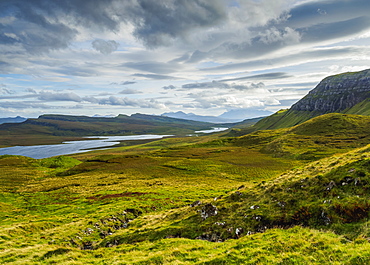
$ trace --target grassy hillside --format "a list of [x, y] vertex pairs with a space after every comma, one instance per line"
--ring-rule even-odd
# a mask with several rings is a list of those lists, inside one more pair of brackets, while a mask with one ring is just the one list
[[80, 154], [38, 160], [17, 156], [0, 156], [0, 224], [0, 263], [11, 264], [368, 264], [370, 260], [369, 202], [370, 164], [369, 117], [352, 115], [328, 114], [292, 128], [257, 132], [243, 137], [226, 137], [210, 136], [164, 139], [148, 143]]
[[314, 117], [330, 113], [341, 113], [345, 114], [370, 115], [370, 94], [369, 85], [370, 69], [357, 72], [348, 72], [327, 77], [324, 79], [304, 97], [294, 104], [287, 110], [283, 110], [263, 119], [254, 125], [252, 129], [247, 130], [247, 134], [248, 132], [259, 130], [286, 128], [294, 126], [304, 122]]
[[253, 127], [253, 131], [258, 130], [275, 129], [286, 128], [294, 126], [302, 123], [310, 119], [318, 116], [322, 114], [320, 113], [301, 111], [296, 111], [285, 109], [287, 110], [281, 110], [272, 115], [267, 117], [256, 123]]
[[367, 99], [363, 101], [356, 105], [351, 108], [345, 110], [342, 112], [346, 114], [350, 114], [365, 115], [370, 116], [370, 99]]
[[257, 149], [261, 152], [270, 154], [276, 157], [288, 157], [295, 159], [313, 160], [325, 157], [341, 152], [345, 152], [357, 147], [370, 143], [370, 117], [359, 115], [348, 115], [335, 113], [331, 113], [317, 117], [296, 126], [290, 128], [271, 130], [262, 130], [242, 136], [222, 139], [225, 143], [228, 142], [238, 146], [246, 146]]
[[[300, 124], [318, 116], [323, 115], [322, 113], [313, 111], [303, 111], [288, 109], [284, 109], [286, 110], [281, 110], [259, 121], [254, 125], [247, 129], [238, 133], [238, 136], [244, 135], [251, 132], [259, 130], [265, 130], [285, 128], [291, 127]], [[370, 116], [370, 99], [367, 99], [351, 107], [337, 113], [348, 114], [352, 114]]]

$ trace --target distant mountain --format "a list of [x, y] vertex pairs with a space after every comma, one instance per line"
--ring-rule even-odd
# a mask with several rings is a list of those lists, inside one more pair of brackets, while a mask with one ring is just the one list
[[23, 122], [27, 120], [27, 118], [22, 117], [18, 116], [17, 117], [11, 118], [12, 117], [4, 118], [0, 118], [0, 124], [7, 123], [19, 123]]
[[169, 117], [182, 119], [189, 120], [204, 122], [217, 123], [230, 123], [239, 122], [243, 120], [243, 119], [222, 118], [221, 117], [211, 116], [207, 116], [197, 115], [193, 113], [185, 113], [181, 111], [177, 111], [179, 112], [172, 112], [164, 113], [160, 116], [164, 116]]
[[330, 76], [324, 79], [312, 90], [303, 98], [287, 110], [282, 110], [270, 116], [263, 119], [253, 126], [254, 130], [285, 128], [290, 127], [304, 122], [314, 117], [329, 113], [342, 113], [347, 114], [370, 115], [370, 69], [358, 72], [351, 72]]
[[[231, 110], [224, 113], [218, 116], [207, 116], [197, 115], [193, 113], [185, 113], [181, 111], [164, 113], [161, 115], [163, 116], [182, 119], [197, 121], [215, 123], [221, 124], [228, 123], [238, 123], [247, 120], [252, 120], [259, 117], [266, 116], [271, 114], [273, 112], [256, 110], [256, 111], [248, 109], [239, 109], [237, 110]], [[254, 118], [247, 118], [252, 116]]]
[[211, 129], [216, 124], [167, 117], [139, 114], [134, 114], [130, 116], [124, 115], [119, 115], [116, 117], [97, 117], [79, 116], [57, 115], [43, 115], [36, 119], [29, 119], [22, 123], [0, 124], [0, 145], [26, 145], [43, 144], [57, 138], [59, 141], [63, 138], [90, 136], [115, 135], [152, 134], [164, 134], [185, 135], [193, 132], [199, 130]]
[[239, 120], [252, 119], [258, 117], [264, 117], [273, 114], [271, 111], [261, 110], [246, 109], [240, 108], [242, 109], [233, 109], [223, 113], [217, 117], [224, 119], [234, 119]]

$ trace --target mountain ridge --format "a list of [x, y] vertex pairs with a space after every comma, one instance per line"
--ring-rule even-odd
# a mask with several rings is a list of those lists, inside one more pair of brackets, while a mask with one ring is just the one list
[[201, 122], [159, 116], [140, 114], [134, 114], [130, 116], [121, 114], [115, 117], [96, 117], [48, 114], [44, 114], [35, 119], [28, 119], [21, 123], [9, 123], [0, 125], [0, 146], [47, 144], [59, 143], [69, 140], [74, 140], [85, 136], [120, 135], [147, 134], [172, 134], [185, 135], [198, 130], [211, 129], [215, 125], [211, 123]]
[[28, 119], [20, 116], [16, 116], [18, 117], [10, 117], [4, 118], [0, 118], [0, 124], [9, 123], [20, 123]]
[[348, 72], [326, 77], [312, 90], [304, 97], [293, 105], [290, 109], [281, 110], [261, 120], [253, 126], [253, 130], [259, 130], [285, 128], [297, 125], [317, 116], [329, 113], [338, 113], [364, 115], [370, 115], [370, 69], [357, 72]]

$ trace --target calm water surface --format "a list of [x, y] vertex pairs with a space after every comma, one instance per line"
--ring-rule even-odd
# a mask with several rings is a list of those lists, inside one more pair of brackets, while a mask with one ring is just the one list
[[195, 131], [195, 133], [211, 133], [224, 131], [230, 129], [228, 128], [222, 127], [216, 128], [216, 127], [214, 128], [209, 130], [205, 130]]
[[[120, 143], [120, 141], [133, 140], [139, 140], [160, 139], [165, 137], [174, 136], [172, 135], [132, 135], [128, 136], [97, 136], [85, 137], [88, 138], [94, 138], [90, 140], [72, 141], [66, 141], [61, 144], [47, 145], [23, 146], [17, 146], [4, 148], [0, 148], [0, 155], [20, 155], [29, 157], [39, 159], [55, 156], [72, 154], [85, 152], [92, 151], [92, 149], [103, 148], [108, 148]], [[210, 133], [219, 132], [229, 129], [227, 128], [214, 128], [209, 130], [205, 130], [195, 131], [195, 133]]]
[[162, 138], [171, 136], [173, 135], [132, 135], [130, 136], [99, 136], [85, 137], [88, 138], [94, 138], [94, 140], [68, 141], [61, 143], [63, 144], [47, 145], [23, 146], [17, 146], [4, 148], [0, 148], [0, 155], [20, 155], [29, 157], [37, 159], [45, 158], [55, 156], [71, 154], [79, 153], [91, 151], [91, 149], [112, 147], [113, 146], [120, 143], [120, 141], [131, 140], [161, 139]]

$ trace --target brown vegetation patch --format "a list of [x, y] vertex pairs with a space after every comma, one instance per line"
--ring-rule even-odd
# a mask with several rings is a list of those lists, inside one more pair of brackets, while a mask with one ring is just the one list
[[343, 222], [347, 223], [356, 222], [369, 217], [370, 206], [368, 203], [364, 204], [360, 204], [354, 203], [356, 204], [348, 205], [335, 205], [334, 208], [335, 212], [340, 216]]
[[144, 195], [150, 193], [136, 192], [123, 192], [125, 193], [111, 194], [103, 195], [99, 195], [88, 197], [87, 198], [87, 199], [92, 200], [100, 200], [112, 198], [127, 197], [132, 197]]

